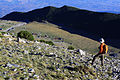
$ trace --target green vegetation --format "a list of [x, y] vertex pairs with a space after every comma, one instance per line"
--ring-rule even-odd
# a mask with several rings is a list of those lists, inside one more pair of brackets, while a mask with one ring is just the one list
[[6, 34], [6, 32], [1, 32], [2, 35]]
[[17, 37], [24, 38], [28, 40], [33, 41], [34, 39], [33, 35], [29, 32], [27, 31], [20, 31], [17, 35]]
[[5, 36], [0, 35], [0, 38], [3, 38]]
[[54, 45], [55, 44], [51, 41], [45, 41], [45, 43], [50, 45]]
[[69, 51], [70, 50], [74, 50], [74, 47], [72, 46], [68, 46]]
[[55, 44], [51, 41], [39, 40], [36, 41], [43, 42], [50, 45], [54, 45]]
[[44, 42], [45, 44], [45, 40], [36, 40], [40, 42]]
[[3, 36], [3, 32], [0, 32], [0, 38], [1, 38], [5, 37]]

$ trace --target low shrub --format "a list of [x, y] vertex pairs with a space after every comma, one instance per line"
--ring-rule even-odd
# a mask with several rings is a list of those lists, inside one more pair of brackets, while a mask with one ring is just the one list
[[5, 36], [0, 35], [0, 38], [3, 38]]
[[42, 42], [50, 45], [54, 45], [55, 44], [51, 41], [39, 40], [37, 41]]
[[45, 40], [37, 40], [40, 42], [45, 42]]
[[17, 37], [24, 38], [28, 40], [33, 41], [34, 39], [33, 35], [29, 32], [27, 31], [20, 31], [17, 35]]
[[54, 45], [55, 44], [51, 41], [45, 41], [45, 43], [50, 45]]
[[2, 35], [6, 34], [6, 32], [1, 32]]
[[69, 51], [70, 50], [74, 50], [74, 47], [72, 46], [68, 46]]

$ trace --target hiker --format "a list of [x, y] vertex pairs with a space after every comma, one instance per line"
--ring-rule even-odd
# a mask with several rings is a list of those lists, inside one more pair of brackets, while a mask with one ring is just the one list
[[108, 46], [103, 42], [105, 42], [103, 38], [101, 38], [100, 41], [101, 45], [100, 43], [99, 50], [100, 50], [98, 54], [95, 55], [92, 61], [92, 66], [94, 62], [97, 57], [99, 56], [101, 60], [101, 65], [104, 66], [104, 54], [106, 54], [108, 50]]

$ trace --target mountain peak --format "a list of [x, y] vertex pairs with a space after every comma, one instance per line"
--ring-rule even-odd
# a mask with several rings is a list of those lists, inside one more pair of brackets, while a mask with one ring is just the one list
[[46, 8], [57, 8], [52, 6], [46, 6], [48, 7], [43, 7]]
[[73, 7], [65, 5], [60, 8], [61, 9], [72, 10], [80, 10], [80, 9]]

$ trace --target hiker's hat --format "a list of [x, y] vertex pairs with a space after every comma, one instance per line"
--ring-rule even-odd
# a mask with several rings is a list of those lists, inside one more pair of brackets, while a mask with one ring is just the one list
[[100, 41], [100, 43], [104, 43], [105, 42], [103, 38], [101, 38]]

